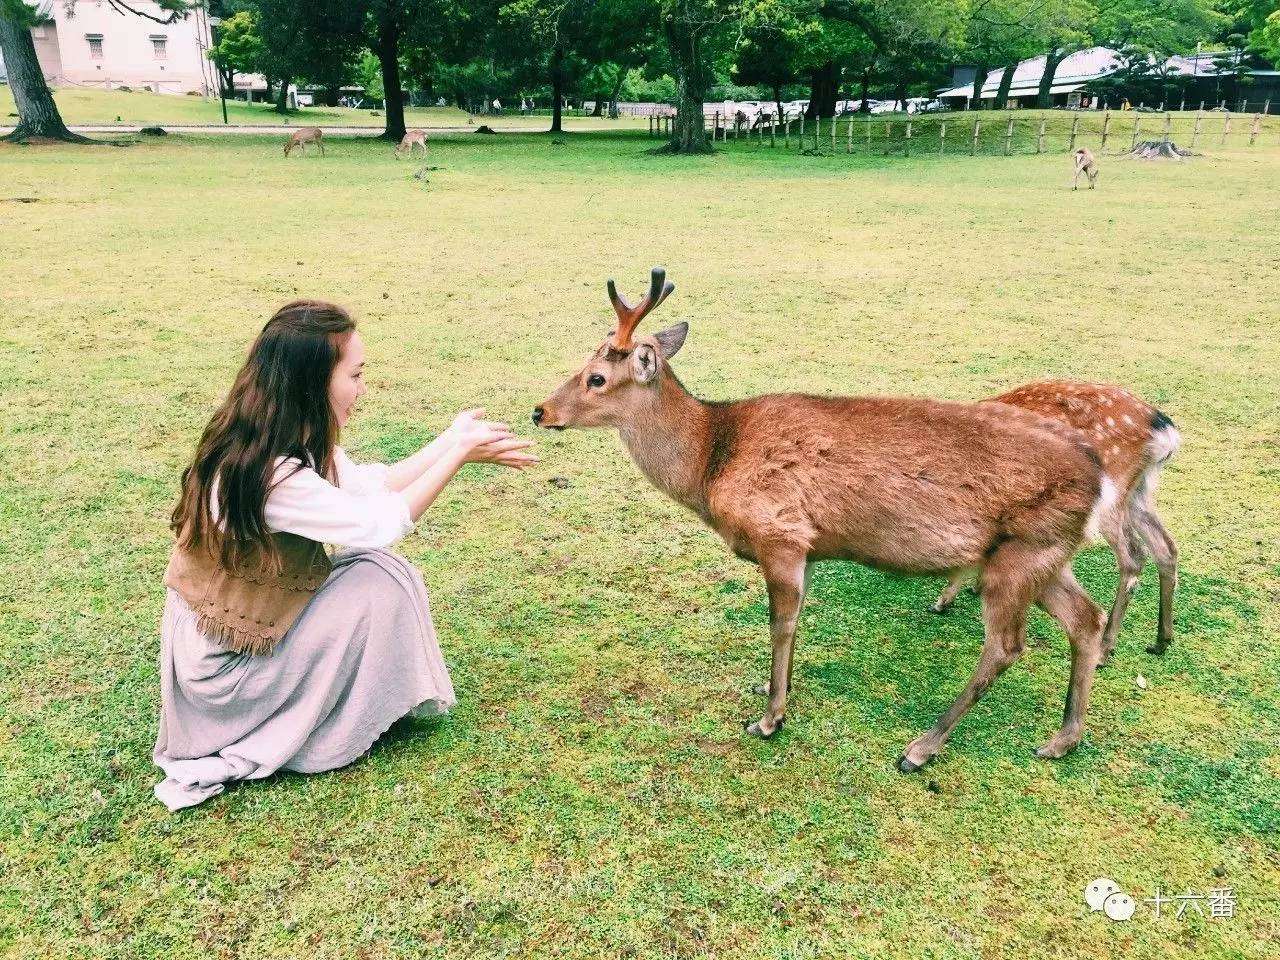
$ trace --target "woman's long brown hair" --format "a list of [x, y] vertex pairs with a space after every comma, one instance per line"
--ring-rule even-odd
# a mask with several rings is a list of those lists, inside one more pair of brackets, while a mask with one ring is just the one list
[[[317, 300], [298, 300], [280, 307], [256, 339], [228, 395], [204, 430], [194, 460], [182, 475], [181, 494], [170, 520], [182, 548], [208, 550], [227, 570], [240, 570], [251, 554], [258, 550], [261, 565], [278, 572], [281, 559], [263, 517], [266, 500], [279, 457], [297, 461], [297, 470], [310, 465], [327, 478], [333, 476], [333, 452], [339, 428], [329, 402], [329, 384], [342, 347], [356, 326], [346, 309]], [[215, 522], [211, 507], [216, 486], [217, 515], [222, 523]]]

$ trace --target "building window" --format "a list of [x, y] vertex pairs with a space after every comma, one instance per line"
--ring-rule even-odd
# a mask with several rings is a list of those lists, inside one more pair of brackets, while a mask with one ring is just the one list
[[154, 35], [150, 37], [153, 47], [154, 60], [167, 60], [166, 37], [161, 35]]
[[100, 35], [85, 35], [89, 45], [90, 59], [99, 60], [103, 59], [103, 37]]

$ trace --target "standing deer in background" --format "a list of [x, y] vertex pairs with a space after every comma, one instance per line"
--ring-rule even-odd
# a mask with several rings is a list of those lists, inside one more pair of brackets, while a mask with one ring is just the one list
[[425, 131], [420, 129], [406, 131], [394, 153], [397, 159], [401, 157], [403, 152], [407, 151], [408, 156], [412, 157], [414, 146], [420, 146], [424, 157], [427, 153], [427, 135]]
[[661, 268], [654, 268], [648, 295], [633, 308], [607, 283], [618, 324], [583, 368], [533, 411], [534, 423], [547, 428], [615, 428], [636, 465], [661, 490], [702, 517], [738, 556], [760, 565], [769, 596], [772, 662], [766, 711], [747, 731], [768, 738], [784, 723], [797, 624], [815, 561], [839, 559], [910, 574], [938, 574], [973, 568], [981, 571], [985, 641], [975, 674], [936, 725], [909, 743], [898, 763], [902, 772], [916, 771], [940, 750], [960, 718], [1025, 650], [1028, 609], [1038, 603], [1064, 627], [1072, 647], [1071, 675], [1062, 727], [1037, 753], [1042, 757], [1062, 757], [1079, 743], [1101, 644], [1104, 616], [1079, 585], [1068, 566], [1092, 518], [1116, 493], [1101, 473], [1097, 455], [1078, 432], [1055, 421], [1006, 406], [885, 397], [856, 398], [776, 393], [733, 402], [704, 402], [686, 391], [668, 363], [686, 341], [687, 323], [637, 338], [637, 324], [674, 290]]
[[1074, 171], [1073, 190], [1077, 190], [1079, 177], [1083, 172], [1087, 177], [1090, 189], [1094, 189], [1099, 172], [1093, 154], [1086, 148], [1078, 148], [1074, 153]]
[[306, 144], [314, 144], [319, 150], [323, 157], [325, 151], [322, 140], [323, 134], [319, 127], [305, 127], [294, 132], [284, 147], [284, 154], [287, 158], [295, 147], [300, 147], [305, 155]]
[[[1021, 386], [986, 402], [1008, 404], [1065, 422], [1083, 433], [1099, 453], [1105, 475], [1116, 485], [1119, 495], [1113, 507], [1101, 514], [1098, 532], [1114, 552], [1119, 572], [1117, 587], [1103, 639], [1103, 662], [1113, 651], [1129, 601], [1138, 584], [1146, 554], [1149, 550], [1159, 570], [1160, 600], [1156, 643], [1147, 647], [1148, 653], [1163, 654], [1173, 639], [1173, 597], [1176, 584], [1177, 547], [1157, 514], [1153, 497], [1160, 471], [1179, 448], [1180, 436], [1171, 419], [1123, 388], [1067, 381], [1044, 381]], [[958, 572], [930, 609], [941, 614], [951, 606], [965, 577]]]

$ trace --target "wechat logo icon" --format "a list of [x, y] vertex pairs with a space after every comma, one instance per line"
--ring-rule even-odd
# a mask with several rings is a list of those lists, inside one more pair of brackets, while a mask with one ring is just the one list
[[1136, 903], [1133, 897], [1121, 890], [1115, 882], [1108, 878], [1103, 877], [1095, 880], [1087, 885], [1084, 892], [1085, 900], [1091, 911], [1103, 911], [1112, 921], [1127, 921], [1132, 917], [1136, 909]]

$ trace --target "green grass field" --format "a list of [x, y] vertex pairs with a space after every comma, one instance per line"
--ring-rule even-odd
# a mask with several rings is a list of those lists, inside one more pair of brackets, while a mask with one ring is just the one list
[[[334, 137], [327, 158], [282, 159], [277, 141], [171, 137], [126, 148], [0, 146], [0, 229], [5, 237], [0, 344], [0, 953], [8, 957], [517, 957], [1270, 958], [1280, 937], [1280, 446], [1276, 148], [1214, 152], [1182, 164], [1105, 160], [1099, 190], [1072, 193], [1066, 155], [892, 159], [735, 147], [703, 160], [651, 156], [644, 136], [438, 138], [425, 184], [381, 144]], [[473, 403], [519, 425], [611, 327], [604, 278], [638, 293], [652, 263], [665, 263], [677, 287], [660, 320], [693, 325], [676, 370], [703, 397], [730, 398], [771, 390], [982, 397], [1041, 376], [1121, 382], [1160, 405], [1181, 427], [1185, 445], [1162, 481], [1161, 510], [1182, 549], [1176, 644], [1163, 659], [1142, 652], [1155, 630], [1155, 570], [1148, 568], [1111, 665], [1095, 685], [1085, 744], [1059, 763], [1031, 755], [1060, 719], [1069, 662], [1064, 637], [1037, 613], [1029, 652], [965, 719], [941, 757], [915, 777], [894, 771], [900, 748], [948, 706], [975, 666], [982, 631], [972, 596], [945, 619], [924, 612], [940, 582], [894, 578], [846, 564], [821, 567], [802, 622], [789, 724], [771, 743], [743, 738], [769, 658], [763, 583], [707, 530], [648, 486], [610, 434], [539, 435], [540, 467], [519, 475], [469, 467], [401, 547], [422, 568], [461, 705], [446, 719], [400, 723], [366, 761], [324, 776], [274, 776], [173, 816], [152, 799], [161, 585], [176, 478], [256, 331], [280, 302], [302, 294], [337, 299], [357, 311], [368, 346], [370, 392], [343, 442], [358, 458], [399, 458]], [[1232, 887], [1235, 917], [1155, 916], [1147, 904], [1126, 924], [1087, 910], [1081, 891], [1103, 874], [1140, 898]], [[1092, 549], [1076, 561], [1083, 582], [1101, 600], [1115, 585], [1109, 553]]]
[[[219, 125], [223, 123], [221, 100], [198, 97], [154, 94], [138, 91], [130, 92], [61, 88], [54, 91], [54, 98], [67, 125]], [[281, 115], [269, 104], [227, 100], [227, 121], [234, 125], [304, 125], [382, 127], [386, 119], [380, 110], [319, 107], [307, 107]], [[405, 109], [408, 126], [466, 126], [469, 114], [456, 108], [410, 107]], [[502, 129], [544, 129], [550, 124], [549, 116], [521, 116], [518, 111], [509, 111], [500, 116], [472, 118], [475, 123], [485, 122]], [[570, 116], [566, 112], [566, 121], [571, 128], [617, 130], [646, 125], [644, 119], [625, 116], [615, 119]], [[12, 94], [7, 86], [0, 86], [0, 122], [16, 123]]]

